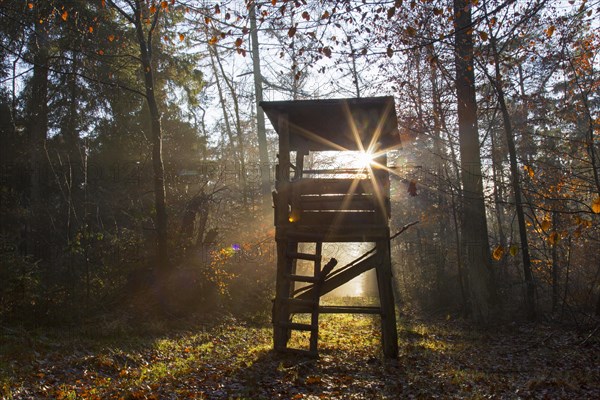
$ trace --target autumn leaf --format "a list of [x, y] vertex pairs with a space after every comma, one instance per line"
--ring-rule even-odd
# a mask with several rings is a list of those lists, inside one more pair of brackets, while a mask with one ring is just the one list
[[392, 18], [394, 15], [396, 11], [396, 8], [394, 7], [392, 7], [388, 9], [387, 14], [387, 18], [388, 20]]
[[168, 7], [168, 2], [166, 1], [162, 1], [161, 4], [161, 8], [163, 9], [167, 9]]
[[593, 212], [597, 214], [599, 214], [600, 212], [600, 196], [594, 199], [591, 206]]
[[296, 27], [291, 27], [288, 31], [288, 36], [291, 38], [295, 35], [296, 31]]
[[547, 231], [549, 230], [551, 226], [551, 222], [548, 220], [544, 220], [543, 222], [542, 220], [541, 226], [540, 224], [542, 230]]
[[277, 4], [277, 0], [271, 0], [272, 7], [273, 6], [275, 6]]
[[61, 16], [61, 17], [63, 21], [67, 21], [68, 17], [68, 12], [66, 11], [64, 11]]
[[155, 5], [153, 3], [150, 7], [150, 13], [154, 14], [155, 12], [156, 14], [157, 9]]
[[479, 31], [478, 33], [481, 40], [483, 41], [487, 41], [488, 39], [488, 35], [487, 33], [483, 31]]
[[236, 47], [240, 47], [242, 45], [243, 41], [241, 38], [237, 38], [239, 39], [236, 39], [235, 44]]
[[302, 18], [308, 21], [310, 20], [310, 14], [306, 11], [305, 10], [302, 14]]
[[104, 56], [104, 51], [102, 50], [98, 50], [97, 53], [98, 54], [102, 56], [103, 54]]
[[89, 33], [93, 33], [94, 29], [91, 25], [88, 29]]
[[558, 232], [554, 231], [548, 237], [548, 241], [550, 244], [551, 245], [555, 245], [558, 241], [560, 238], [560, 236]]
[[321, 19], [325, 19], [330, 17], [330, 14], [327, 10], [322, 14]]
[[220, 8], [218, 4], [216, 6], [215, 4], [215, 9], [214, 13], [216, 14], [220, 14], [221, 10], [220, 12]]
[[416, 182], [415, 180], [411, 180], [409, 183], [409, 185], [407, 191], [409, 195], [413, 197], [418, 195], [417, 190]]
[[217, 43], [218, 42], [218, 38], [216, 36], [212, 36], [209, 40], [208, 43], [209, 45], [213, 45]]
[[113, 36], [112, 34], [108, 36], [108, 40], [111, 42], [113, 42], [115, 38], [114, 35]]
[[327, 46], [328, 47], [324, 47], [322, 50], [326, 57], [330, 58], [332, 54], [331, 48]]
[[443, 14], [443, 10], [438, 8], [434, 8], [433, 11], [434, 15], [441, 15]]
[[28, 3], [28, 7], [29, 9], [33, 9], [34, 7], [33, 3]]
[[534, 178], [534, 170], [530, 167], [526, 165], [524, 165], [523, 169], [527, 172], [530, 178]]
[[390, 47], [388, 47], [386, 52], [388, 57], [391, 58], [393, 56], [394, 52], [392, 48]]
[[552, 37], [553, 34], [555, 30], [555, 26], [554, 25], [550, 25], [545, 31], [546, 34], [548, 38]]
[[211, 18], [207, 16], [204, 17], [205, 24], [209, 24], [211, 22]]
[[504, 248], [502, 245], [498, 245], [494, 250], [492, 254], [492, 256], [494, 260], [499, 261], [502, 257], [504, 254], [505, 249]]
[[410, 26], [406, 28], [406, 33], [411, 37], [416, 35], [416, 29], [411, 26]]
[[106, 4], [105, 5], [105, 0], [101, 0], [101, 6], [104, 8]]
[[182, 41], [185, 39], [185, 35], [182, 33], [180, 33], [179, 36], [179, 40]]
[[514, 257], [518, 254], [519, 248], [517, 245], [514, 244], [510, 246], [509, 251], [510, 255]]

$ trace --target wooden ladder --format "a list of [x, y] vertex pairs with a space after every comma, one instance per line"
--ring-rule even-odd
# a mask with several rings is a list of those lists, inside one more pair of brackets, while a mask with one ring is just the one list
[[[295, 282], [308, 283], [313, 284], [317, 289], [323, 281], [321, 266], [322, 256], [322, 242], [315, 242], [315, 254], [311, 254], [298, 252], [298, 242], [289, 242], [286, 251], [286, 272], [284, 276], [285, 282], [289, 288], [288, 297], [279, 300], [285, 308], [285, 312], [280, 314], [281, 319], [275, 322], [279, 327], [286, 330], [287, 339], [289, 340], [292, 331], [306, 331], [310, 332], [309, 350], [287, 348], [287, 340], [285, 347], [278, 349], [286, 352], [301, 353], [316, 357], [318, 354], [317, 350], [318, 344], [318, 327], [320, 292], [318, 289], [313, 291], [311, 297], [301, 299], [294, 297]], [[313, 275], [298, 275], [296, 269], [297, 260], [305, 260], [313, 262]], [[302, 313], [310, 313], [311, 317], [310, 324], [292, 322], [292, 315], [295, 310], [302, 310]]]

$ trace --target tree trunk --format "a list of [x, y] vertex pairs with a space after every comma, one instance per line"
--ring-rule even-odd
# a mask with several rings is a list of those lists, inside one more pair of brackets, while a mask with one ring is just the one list
[[271, 187], [269, 173], [270, 175], [270, 168], [266, 135], [265, 120], [264, 113], [259, 103], [263, 100], [262, 85], [262, 77], [260, 64], [258, 34], [256, 20], [256, 12], [255, 1], [252, 1], [249, 12], [250, 27], [253, 69], [256, 106], [257, 128], [261, 182], [261, 191], [263, 195], [270, 195]]
[[507, 141], [509, 156], [512, 188], [514, 193], [516, 210], [519, 232], [526, 289], [525, 300], [525, 309], [528, 320], [535, 320], [535, 309], [534, 286], [528, 243], [526, 226], [521, 194], [521, 189], [519, 181], [519, 173], [512, 125], [505, 99], [503, 87], [502, 76], [500, 70], [498, 53], [496, 46], [495, 38], [492, 36], [490, 42], [493, 54], [495, 67], [495, 79], [492, 81], [497, 94], [499, 103], [503, 118], [503, 123]]
[[[152, 51], [151, 34], [146, 41], [143, 26], [143, 22], [141, 18], [141, 13], [136, 11], [134, 17], [138, 43], [140, 48], [141, 62], [144, 75], [144, 83], [147, 103], [151, 118], [152, 156], [153, 174], [153, 178], [155, 201], [155, 224], [157, 244], [157, 256], [156, 265], [159, 278], [163, 278], [169, 269], [167, 221], [166, 198], [166, 193], [164, 173], [164, 165], [162, 157], [162, 133], [161, 116], [156, 99], [152, 61]], [[140, 7], [136, 7], [139, 12]]]
[[454, 10], [456, 25], [455, 39], [456, 51], [455, 55], [457, 96], [457, 107], [463, 191], [463, 201], [464, 207], [462, 215], [463, 246], [466, 250], [464, 261], [468, 274], [472, 316], [478, 323], [484, 323], [489, 320], [490, 292], [490, 276], [491, 264], [484, 199], [478, 131], [473, 58], [473, 39], [470, 31], [472, 24], [471, 10], [468, 0], [454, 0]]
[[234, 121], [236, 133], [238, 152], [238, 157], [240, 165], [240, 169], [239, 172], [242, 186], [243, 204], [246, 206], [248, 202], [248, 196], [247, 177], [245, 159], [245, 149], [240, 113], [239, 101], [238, 96], [232, 81], [227, 77], [219, 54], [215, 47], [213, 47], [214, 57], [215, 58], [222, 76], [230, 92], [234, 108]]
[[30, 115], [28, 123], [30, 144], [30, 213], [29, 230], [27, 238], [27, 252], [37, 258], [43, 258], [43, 250], [40, 242], [42, 237], [42, 189], [46, 184], [47, 164], [47, 158], [45, 152], [48, 128], [48, 64], [49, 60], [48, 37], [44, 26], [40, 24], [36, 18], [35, 27], [32, 33], [30, 47], [34, 53], [34, 60], [33, 75], [31, 83]]

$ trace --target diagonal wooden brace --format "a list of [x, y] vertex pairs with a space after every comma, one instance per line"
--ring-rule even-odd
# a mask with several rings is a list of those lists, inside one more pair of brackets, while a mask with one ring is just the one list
[[[349, 268], [339, 273], [335, 273], [325, 279], [323, 283], [319, 285], [320, 296], [330, 292], [340, 286], [361, 274], [375, 267], [381, 261], [376, 253]], [[303, 299], [308, 300], [313, 298], [314, 294], [315, 286], [313, 285], [301, 294], [296, 297], [299, 299]]]

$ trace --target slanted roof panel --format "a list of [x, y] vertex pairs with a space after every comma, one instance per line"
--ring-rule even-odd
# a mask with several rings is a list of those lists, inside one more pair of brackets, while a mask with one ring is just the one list
[[369, 98], [284, 101], [261, 102], [260, 104], [277, 132], [281, 136], [279, 118], [287, 116], [289, 123], [290, 150], [297, 150], [302, 149], [314, 151], [337, 150], [360, 150], [364, 149], [381, 150], [385, 148], [397, 148], [400, 144], [400, 140], [393, 97], [373, 97]]

